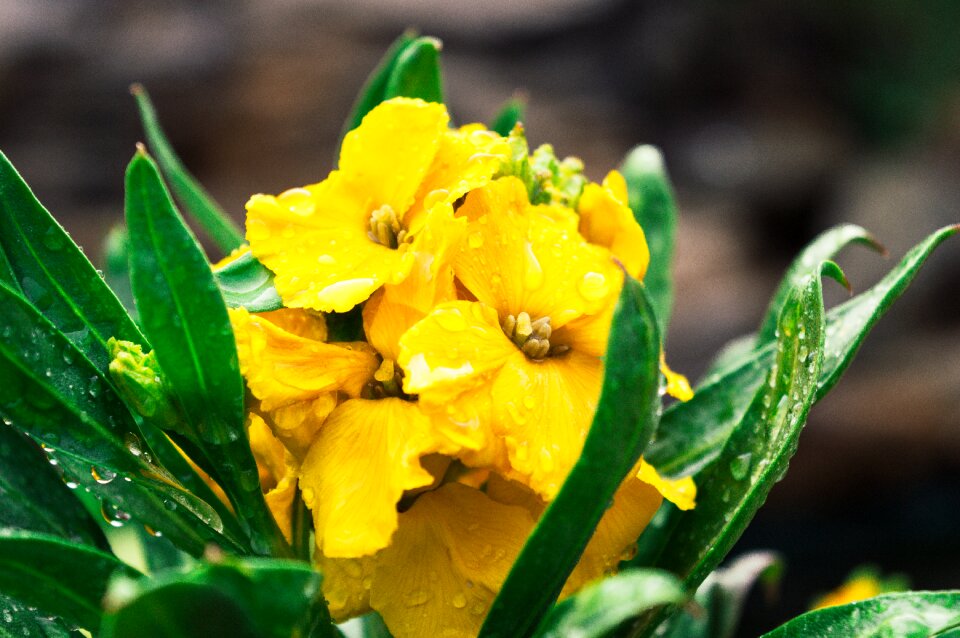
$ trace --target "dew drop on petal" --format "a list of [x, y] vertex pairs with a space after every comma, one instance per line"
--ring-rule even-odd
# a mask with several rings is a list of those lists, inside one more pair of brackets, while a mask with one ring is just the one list
[[404, 600], [409, 607], [414, 607], [423, 605], [427, 603], [431, 597], [429, 592], [425, 590], [415, 590], [405, 595]]
[[524, 265], [523, 282], [525, 287], [529, 290], [534, 290], [539, 288], [543, 285], [544, 277], [544, 271], [537, 257], [534, 253], [531, 242], [526, 242], [524, 246]]
[[451, 602], [454, 607], [458, 609], [462, 609], [466, 607], [467, 601], [466, 596], [462, 593], [458, 592], [458, 593], [454, 595]]
[[596, 301], [605, 297], [610, 292], [610, 287], [606, 277], [603, 274], [595, 272], [589, 272], [583, 275], [578, 285], [578, 289], [581, 295], [588, 301]]

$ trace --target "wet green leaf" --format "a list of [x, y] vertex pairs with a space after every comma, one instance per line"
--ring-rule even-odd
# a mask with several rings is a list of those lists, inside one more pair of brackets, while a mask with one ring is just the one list
[[12, 427], [0, 426], [0, 493], [3, 505], [0, 509], [0, 528], [10, 528], [56, 535], [75, 543], [82, 543], [105, 550], [109, 548], [103, 533], [61, 478], [36, 443]]
[[626, 621], [639, 615], [643, 612], [662, 605], [681, 602], [685, 597], [685, 593], [676, 578], [668, 573], [656, 570], [636, 569], [622, 572], [617, 575], [603, 579], [555, 605], [536, 632], [536, 638], [567, 638], [573, 636], [580, 638], [602, 638]]
[[249, 250], [223, 266], [215, 269], [214, 273], [225, 303], [230, 308], [242, 307], [251, 312], [266, 312], [284, 307], [274, 285], [274, 274], [257, 260]]
[[186, 551], [198, 555], [210, 541], [235, 550], [237, 544], [220, 535], [222, 520], [208, 504], [184, 491], [175, 479], [150, 461], [150, 448], [139, 438], [132, 417], [103, 374], [30, 304], [5, 285], [0, 284], [0, 334], [5, 336], [0, 342], [0, 414], [16, 428], [42, 443], [68, 479], [93, 492], [108, 504], [161, 532]]
[[[516, 638], [530, 636], [558, 595], [618, 487], [640, 457], [656, 426], [659, 398], [659, 337], [652, 308], [642, 285], [628, 276], [615, 309], [610, 333], [605, 373], [599, 404], [581, 455], [555, 499], [547, 508], [521, 551], [492, 607], [480, 633], [481, 638], [505, 637]], [[627, 351], [634, 356], [622, 356]]]
[[439, 56], [442, 46], [440, 40], [426, 36], [417, 37], [400, 51], [386, 84], [383, 100], [399, 97], [419, 98], [425, 101], [440, 103], [444, 102], [442, 76], [439, 63]]
[[216, 478], [232, 501], [238, 516], [249, 528], [253, 548], [257, 553], [284, 552], [288, 549], [265, 503], [261, 492], [258, 471], [249, 446], [244, 425], [244, 391], [233, 334], [225, 305], [210, 268], [198, 244], [178, 214], [153, 161], [142, 150], [131, 160], [126, 177], [126, 215], [131, 238], [131, 270], [133, 290], [143, 327], [154, 349], [159, 364], [184, 410], [190, 425], [191, 437], [217, 469]]
[[523, 121], [526, 110], [526, 100], [521, 97], [513, 97], [504, 104], [491, 123], [489, 129], [505, 137], [512, 131], [515, 125]]
[[136, 310], [132, 294], [129, 269], [129, 235], [125, 227], [119, 224], [112, 227], [103, 242], [103, 269], [105, 282], [116, 295], [126, 311], [132, 318], [136, 319]]
[[884, 249], [870, 233], [859, 226], [848, 224], [835, 227], [824, 232], [813, 241], [800, 253], [787, 270], [767, 309], [758, 334], [758, 344], [762, 345], [775, 339], [776, 324], [779, 312], [791, 289], [806, 276], [815, 272], [824, 261], [833, 259], [844, 247], [854, 243], [862, 244], [882, 253]]
[[[695, 390], [695, 397], [688, 402], [671, 405], [663, 414], [657, 436], [646, 454], [647, 460], [665, 476], [676, 477], [693, 474], [714, 460], [734, 427], [741, 419], [773, 359], [774, 348], [768, 344], [755, 350], [738, 363], [707, 377]], [[935, 232], [908, 252], [897, 266], [873, 287], [831, 310], [827, 315], [827, 337], [823, 369], [818, 384], [817, 401], [827, 394], [850, 364], [871, 329], [895, 301], [902, 295], [936, 247], [959, 230], [953, 225]]]
[[[119, 581], [112, 583], [107, 599], [110, 609], [104, 620], [102, 634], [103, 638], [120, 638], [145, 636], [179, 638], [222, 636], [226, 638], [288, 638], [295, 636], [322, 638], [336, 636], [320, 592], [320, 575], [307, 564], [300, 562], [248, 558], [227, 560], [218, 564], [204, 563], [185, 573], [168, 573], [152, 580], [144, 580], [134, 583]], [[317, 622], [316, 613], [327, 618], [325, 622]]]
[[233, 220], [186, 169], [170, 144], [160, 124], [154, 107], [145, 89], [139, 83], [131, 86], [131, 92], [136, 100], [148, 143], [172, 188], [188, 213], [192, 216], [223, 253], [227, 254], [244, 243], [244, 233]]
[[105, 343], [111, 336], [141, 343], [145, 340], [118, 300], [89, 261], [62, 228], [39, 202], [5, 156], [0, 153], [0, 252], [6, 255], [6, 266], [0, 258], [0, 273], [6, 270], [8, 275], [0, 277], [13, 280], [13, 288], [42, 313], [102, 371], [106, 371], [110, 357]]
[[793, 619], [780, 627], [764, 635], [763, 638], [818, 638], [824, 636], [842, 636], [846, 638], [929, 638], [937, 636], [957, 635], [949, 630], [960, 628], [960, 592], [956, 591], [940, 592], [912, 592], [885, 594], [863, 601], [809, 612]]
[[11, 597], [0, 594], [0, 638], [69, 638], [73, 636], [82, 636], [77, 632], [71, 632], [68, 625], [61, 619], [47, 612], [42, 612], [38, 609]]
[[636, 219], [643, 229], [650, 253], [650, 265], [644, 277], [644, 283], [656, 316], [661, 337], [666, 340], [672, 309], [673, 297], [673, 259], [677, 218], [677, 208], [672, 188], [660, 150], [653, 146], [645, 145], [634, 148], [626, 157], [620, 169], [627, 184], [629, 203]]
[[[746, 412], [729, 437], [716, 460], [694, 477], [699, 488], [696, 508], [682, 514], [656, 565], [679, 576], [686, 591], [694, 591], [729, 552], [766, 498], [775, 483], [782, 477], [796, 448], [798, 438], [816, 394], [819, 376], [823, 364], [826, 327], [820, 276], [808, 276], [787, 297], [778, 321], [775, 362], [760, 387], [755, 393]], [[661, 613], [646, 621], [645, 630], [630, 635], [650, 635], [666, 614]]]
[[69, 623], [96, 632], [100, 625], [102, 613], [101, 604], [109, 579], [116, 573], [132, 578], [138, 576], [137, 572], [110, 554], [84, 545], [72, 544], [55, 536], [36, 533], [4, 530], [0, 532], [0, 591], [49, 614], [59, 616]]

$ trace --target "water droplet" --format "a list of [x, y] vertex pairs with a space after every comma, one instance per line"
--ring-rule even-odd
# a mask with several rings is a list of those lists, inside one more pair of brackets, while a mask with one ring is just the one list
[[537, 257], [533, 251], [531, 242], [526, 242], [524, 246], [524, 265], [523, 282], [525, 287], [529, 290], [535, 290], [542, 286], [544, 279], [544, 271]]
[[541, 469], [546, 473], [550, 473], [554, 470], [555, 466], [554, 458], [549, 451], [545, 449], [541, 449], [539, 453], [539, 457]]
[[751, 453], [747, 452], [739, 455], [730, 462], [730, 472], [735, 480], [743, 480], [747, 475], [749, 471], [752, 457]]
[[523, 397], [522, 401], [525, 408], [532, 410], [537, 404], [536, 400], [533, 396], [528, 394]]
[[91, 475], [98, 484], [108, 484], [116, 478], [117, 474], [108, 468], [97, 469], [96, 467], [91, 467]]
[[410, 607], [414, 607], [424, 605], [429, 601], [431, 596], [429, 592], [425, 590], [415, 590], [408, 593], [404, 598], [406, 604]]
[[460, 332], [468, 328], [467, 323], [460, 310], [456, 308], [447, 308], [449, 309], [438, 310], [434, 313], [434, 317], [441, 328], [449, 332]]
[[[508, 401], [505, 405], [510, 416], [517, 425], [524, 425], [527, 421], [526, 415], [522, 414], [517, 405], [513, 401]], [[518, 449], [518, 455], [519, 453], [519, 447]]]
[[588, 301], [596, 301], [605, 297], [610, 292], [610, 285], [606, 278], [603, 274], [595, 272], [589, 272], [583, 275], [578, 285], [578, 289], [581, 295]]
[[329, 265], [331, 266], [336, 265], [336, 261], [334, 257], [328, 254], [321, 254], [317, 259], [318, 263], [325, 265]]
[[72, 490], [77, 488], [80, 485], [74, 481], [68, 480], [65, 483], [65, 484], [67, 488]]
[[462, 609], [466, 607], [467, 601], [466, 596], [462, 593], [458, 593], [454, 595], [451, 602], [454, 607], [458, 609]]
[[477, 249], [483, 246], [484, 240], [483, 234], [480, 231], [472, 233], [468, 236], [468, 246], [472, 249]]
[[125, 445], [128, 450], [133, 456], [138, 457], [142, 455], [142, 445], [140, 440], [137, 435], [131, 432], [127, 432], [124, 436]]

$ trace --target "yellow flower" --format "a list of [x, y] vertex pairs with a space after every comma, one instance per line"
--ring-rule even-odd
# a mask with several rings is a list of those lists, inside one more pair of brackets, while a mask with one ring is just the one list
[[579, 455], [597, 403], [602, 375], [602, 363], [612, 311], [622, 282], [622, 273], [605, 249], [587, 243], [574, 229], [529, 204], [523, 184], [510, 176], [471, 192], [457, 214], [468, 219], [467, 237], [453, 263], [458, 280], [475, 300], [443, 303], [401, 337], [399, 363], [405, 369], [404, 390], [420, 396], [421, 403], [446, 412], [454, 429], [460, 428], [464, 447], [491, 446], [491, 439], [503, 440], [511, 470], [547, 499], [552, 498]]
[[[247, 204], [247, 237], [253, 254], [275, 273], [275, 285], [286, 306], [344, 313], [363, 301], [384, 284], [398, 284], [408, 276], [419, 251], [421, 230], [432, 223], [444, 224], [444, 217], [452, 216], [452, 204], [471, 189], [489, 181], [508, 151], [504, 139], [476, 125], [453, 131], [446, 129], [449, 119], [444, 105], [397, 97], [374, 108], [344, 140], [339, 168], [318, 184], [290, 190], [278, 196], [254, 195]], [[430, 214], [439, 206], [443, 211], [438, 215]]]
[[841, 586], [816, 600], [811, 608], [813, 610], [842, 605], [868, 599], [890, 590], [885, 588], [877, 573], [871, 570], [856, 570]]

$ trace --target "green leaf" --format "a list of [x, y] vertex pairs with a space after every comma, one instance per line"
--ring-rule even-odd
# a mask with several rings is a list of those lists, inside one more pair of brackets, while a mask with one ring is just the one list
[[247, 250], [225, 265], [213, 270], [225, 303], [230, 308], [244, 307], [251, 312], [265, 312], [279, 309], [284, 306], [274, 286], [274, 274], [264, 266]]
[[257, 467], [249, 447], [244, 424], [244, 390], [233, 333], [225, 306], [211, 270], [198, 244], [177, 213], [155, 164], [143, 151], [139, 151], [128, 167], [126, 179], [126, 215], [131, 237], [131, 273], [134, 294], [144, 330], [152, 344], [161, 368], [179, 400], [190, 423], [192, 438], [218, 470], [217, 478], [234, 505], [238, 516], [249, 528], [253, 549], [258, 553], [289, 551], [263, 499]]
[[670, 617], [665, 626], [660, 628], [658, 634], [659, 638], [732, 638], [735, 634], [747, 596], [757, 580], [763, 581], [768, 587], [777, 583], [782, 569], [781, 557], [769, 552], [753, 552], [735, 560], [727, 567], [714, 571], [698, 589], [694, 599], [700, 608], [692, 611], [685, 610]]
[[383, 101], [387, 86], [399, 57], [416, 39], [416, 33], [412, 31], [407, 31], [394, 41], [377, 66], [367, 79], [360, 91], [347, 119], [340, 137], [341, 142], [346, 133], [358, 127], [366, 114]]
[[0, 153], [0, 253], [4, 253], [12, 275], [13, 287], [42, 313], [102, 371], [106, 371], [110, 358], [106, 343], [111, 336], [140, 343], [145, 340], [114, 294], [107, 286], [94, 267], [61, 227], [39, 202], [5, 156]]
[[14, 598], [0, 594], [0, 638], [68, 638], [72, 635], [67, 625], [62, 619], [28, 605]]
[[223, 253], [227, 254], [244, 244], [244, 233], [237, 225], [186, 169], [168, 141], [157, 117], [156, 112], [147, 92], [140, 84], [133, 84], [131, 91], [137, 103], [147, 140], [173, 190], [189, 214], [194, 218], [204, 231]]
[[673, 299], [673, 278], [672, 269], [677, 218], [677, 208], [671, 185], [660, 150], [654, 146], [645, 145], [634, 148], [627, 156], [620, 169], [627, 184], [629, 203], [636, 219], [643, 229], [650, 253], [650, 264], [643, 280], [656, 316], [661, 337], [665, 340], [671, 316]]
[[104, 280], [110, 288], [116, 295], [130, 316], [136, 319], [136, 311], [131, 288], [129, 266], [129, 235], [125, 226], [119, 224], [112, 227], [104, 240], [102, 249]]
[[[289, 638], [293, 636], [314, 636], [318, 638], [336, 635], [320, 591], [321, 576], [307, 564], [300, 562], [248, 558], [226, 560], [221, 563], [204, 563], [185, 573], [167, 573], [153, 580], [142, 580], [135, 583], [115, 581], [107, 595], [108, 613], [103, 622], [102, 638], [119, 638], [149, 636], [158, 638], [225, 637]], [[327, 619], [317, 623], [317, 613]]]
[[67, 478], [129, 513], [136, 514], [138, 520], [163, 533], [188, 552], [200, 554], [207, 543], [214, 542], [232, 548], [237, 545], [220, 535], [221, 521], [209, 505], [183, 490], [171, 476], [148, 461], [149, 450], [138, 437], [131, 415], [102, 373], [29, 303], [5, 285], [0, 283], [0, 336], [0, 415], [15, 427], [43, 444], [54, 461], [59, 463]]
[[[813, 403], [824, 355], [825, 323], [821, 278], [808, 275], [787, 297], [778, 321], [775, 364], [766, 375], [766, 380], [756, 392], [745, 415], [735, 428], [716, 460], [694, 477], [699, 489], [696, 508], [683, 514], [655, 566], [677, 574], [688, 591], [695, 590], [731, 549], [766, 498], [771, 488], [784, 474], [809, 410]], [[662, 613], [646, 624], [647, 636], [663, 617]]]
[[101, 530], [49, 463], [47, 457], [33, 441], [12, 427], [0, 426], [0, 493], [3, 499], [3, 506], [0, 510], [0, 528], [12, 528], [56, 535], [76, 543], [81, 543], [102, 549], [110, 548]]
[[432, 37], [423, 36], [414, 39], [399, 54], [388, 78], [384, 92], [384, 100], [399, 97], [419, 98], [428, 102], [444, 103], [441, 69], [439, 65], [439, 54], [442, 47], [440, 40]]
[[[665, 477], [678, 477], [694, 474], [715, 459], [734, 427], [741, 419], [772, 361], [775, 349], [768, 343], [733, 365], [708, 377], [696, 388], [694, 397], [689, 402], [672, 404], [662, 416], [656, 439], [652, 442], [645, 458]], [[835, 384], [850, 364], [871, 329], [895, 301], [902, 295], [936, 247], [959, 230], [960, 226], [950, 226], [935, 232], [908, 252], [897, 266], [873, 287], [831, 310], [827, 315], [827, 331], [826, 352], [816, 397], [819, 401]]]
[[0, 533], [0, 591], [25, 603], [62, 618], [69, 623], [96, 632], [100, 625], [102, 613], [101, 604], [109, 579], [116, 573], [132, 578], [138, 576], [137, 572], [112, 555], [87, 546], [72, 544], [52, 535], [5, 530]]
[[835, 227], [821, 234], [800, 253], [787, 270], [767, 309], [759, 330], [757, 344], [762, 345], [775, 339], [775, 331], [779, 312], [791, 289], [806, 276], [814, 272], [822, 262], [833, 259], [840, 250], [853, 243], [865, 245], [881, 253], [885, 252], [881, 244], [867, 231], [859, 226], [849, 224]]
[[608, 344], [605, 374], [599, 403], [581, 455], [554, 501], [548, 506], [528, 539], [493, 604], [480, 633], [481, 638], [529, 636], [557, 597], [615, 492], [641, 455], [656, 426], [659, 403], [659, 337], [653, 312], [642, 285], [627, 276], [614, 313]]
[[668, 573], [656, 570], [635, 569], [622, 572], [615, 576], [605, 578], [555, 605], [534, 635], [538, 638], [563, 638], [574, 636], [581, 638], [602, 638], [626, 621], [639, 615], [643, 612], [661, 605], [681, 602], [685, 597], [685, 593], [675, 577]]
[[523, 97], [515, 96], [506, 102], [501, 108], [488, 128], [500, 135], [506, 137], [518, 123], [522, 122], [525, 116], [526, 106], [526, 101]]
[[780, 627], [764, 635], [763, 638], [811, 638], [825, 636], [842, 636], [849, 638], [928, 638], [960, 625], [960, 591], [940, 592], [912, 592], [885, 594], [863, 601], [809, 612], [793, 619]]

